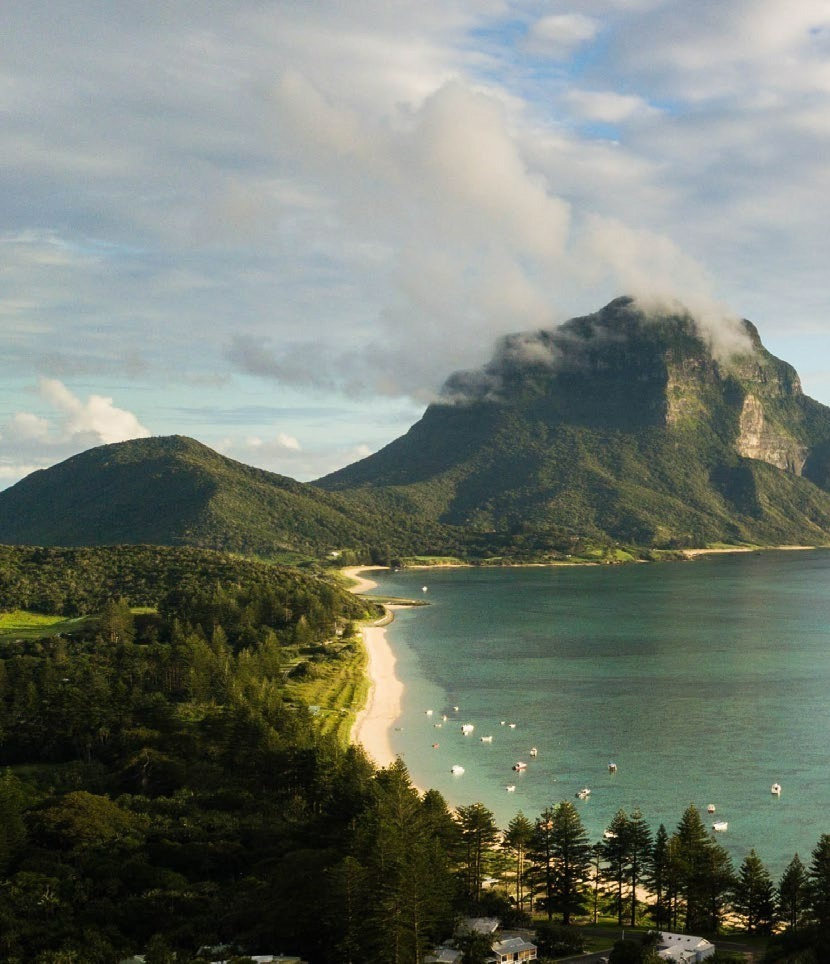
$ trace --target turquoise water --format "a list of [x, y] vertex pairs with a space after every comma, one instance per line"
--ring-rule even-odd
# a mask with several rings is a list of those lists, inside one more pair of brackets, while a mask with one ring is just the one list
[[[617, 810], [640, 807], [654, 830], [661, 822], [672, 832], [684, 810], [691, 802], [700, 808], [705, 819], [729, 821], [728, 831], [717, 836], [738, 864], [753, 846], [776, 876], [796, 851], [806, 862], [821, 833], [830, 832], [830, 552], [769, 552], [704, 558], [689, 563], [520, 569], [454, 569], [380, 573], [378, 592], [407, 597], [424, 596], [430, 605], [397, 612], [388, 634], [406, 690], [401, 717], [391, 735], [416, 784], [439, 788], [451, 805], [481, 801], [494, 812], [501, 827], [520, 809], [531, 818], [560, 799], [574, 799], [592, 839], [598, 839]], [[575, 800], [580, 787], [591, 787], [589, 800]], [[774, 781], [784, 787], [779, 799], [769, 793]], [[472, 722], [475, 732], [464, 737], [460, 725]], [[528, 770], [514, 774], [512, 766], [519, 759]], [[454, 763], [465, 767], [461, 777], [449, 772]], [[718, 810], [710, 819], [704, 811], [712, 802]], [[609, 761], [617, 762], [616, 775], [608, 772]]]

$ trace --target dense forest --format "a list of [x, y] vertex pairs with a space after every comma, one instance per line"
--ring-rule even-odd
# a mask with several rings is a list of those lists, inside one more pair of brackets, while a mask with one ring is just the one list
[[[13, 962], [113, 962], [139, 952], [150, 962], [209, 960], [208, 948], [228, 945], [241, 953], [293, 952], [316, 964], [352, 962], [420, 962], [437, 943], [449, 940], [463, 915], [497, 915], [507, 928], [534, 927], [541, 954], [550, 956], [580, 949], [582, 930], [572, 925], [607, 918], [625, 925], [713, 934], [729, 926], [751, 934], [781, 933], [771, 945], [770, 959], [821, 944], [830, 925], [830, 836], [822, 837], [806, 864], [795, 857], [776, 883], [753, 850], [737, 869], [692, 806], [673, 829], [652, 829], [642, 814], [618, 812], [601, 841], [591, 842], [571, 801], [554, 802], [540, 815], [517, 814], [504, 829], [480, 802], [451, 810], [436, 790], [418, 794], [402, 762], [378, 771], [359, 749], [332, 735], [303, 698], [302, 678], [345, 664], [360, 650], [356, 622], [377, 615], [376, 608], [319, 576], [180, 550], [132, 550], [32, 551], [7, 553], [3, 569], [4, 608], [29, 607], [49, 583], [55, 591], [49, 611], [95, 614], [68, 635], [0, 639], [0, 958]], [[612, 960], [650, 960], [649, 945], [630, 940], [612, 951]], [[471, 938], [458, 938], [468, 961], [481, 960], [482, 948]]]

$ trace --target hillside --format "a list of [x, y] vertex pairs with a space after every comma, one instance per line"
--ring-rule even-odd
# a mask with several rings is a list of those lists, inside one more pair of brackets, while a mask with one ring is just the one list
[[347, 505], [337, 495], [228, 459], [193, 439], [176, 436], [141, 439], [97, 447], [48, 469], [33, 473], [0, 495], [0, 543], [53, 546], [133, 544], [189, 545], [250, 554], [273, 555], [287, 553], [319, 555], [342, 546], [371, 546], [388, 542], [390, 536], [406, 532], [407, 520], [397, 520], [394, 527], [361, 508]]
[[349, 551], [356, 562], [389, 554], [450, 553], [520, 557], [573, 552], [580, 542], [674, 548], [720, 543], [830, 543], [830, 409], [803, 394], [796, 371], [766, 351], [754, 326], [745, 320], [731, 336], [739, 354], [719, 354], [687, 313], [648, 315], [630, 299], [621, 297], [593, 315], [573, 319], [558, 328], [507, 336], [485, 368], [450, 376], [439, 399], [407, 433], [374, 455], [308, 485], [228, 459], [192, 439], [177, 437], [143, 439], [99, 447], [29, 476], [0, 495], [0, 543], [56, 546], [130, 544], [185, 545], [267, 556], [322, 556], [334, 549]]
[[629, 299], [621, 297], [595, 314], [572, 320], [559, 328], [506, 337], [491, 362], [480, 371], [457, 373], [447, 381], [442, 396], [406, 434], [377, 453], [314, 483], [362, 507], [402, 507], [464, 530], [469, 541], [541, 550], [566, 546], [578, 537], [664, 547], [700, 545], [718, 541], [766, 544], [830, 542], [830, 409], [803, 395], [796, 371], [765, 350], [754, 326], [744, 321], [745, 348], [739, 356], [719, 361], [689, 315], [648, 316]]

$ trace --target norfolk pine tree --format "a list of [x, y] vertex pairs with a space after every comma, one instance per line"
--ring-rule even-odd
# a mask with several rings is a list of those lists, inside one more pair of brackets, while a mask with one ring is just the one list
[[809, 895], [807, 871], [799, 857], [796, 853], [793, 858], [783, 872], [777, 888], [777, 899], [778, 913], [781, 920], [791, 931], [796, 932], [803, 921], [807, 908]]
[[748, 934], [767, 934], [771, 932], [775, 919], [774, 887], [772, 878], [753, 848], [743, 861], [738, 873], [733, 893], [733, 910], [743, 922]]
[[553, 809], [552, 824], [553, 886], [551, 896], [552, 909], [561, 912], [563, 924], [570, 924], [572, 917], [584, 909], [586, 899], [584, 885], [590, 874], [591, 862], [591, 848], [587, 834], [576, 807], [569, 801], [562, 801]]

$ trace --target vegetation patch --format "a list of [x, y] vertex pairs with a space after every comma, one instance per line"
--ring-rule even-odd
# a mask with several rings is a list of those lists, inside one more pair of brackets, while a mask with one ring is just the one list
[[0, 613], [0, 641], [7, 639], [32, 639], [74, 632], [81, 628], [84, 622], [83, 618], [73, 618], [67, 619], [60, 616], [49, 615], [17, 609], [10, 612]]

